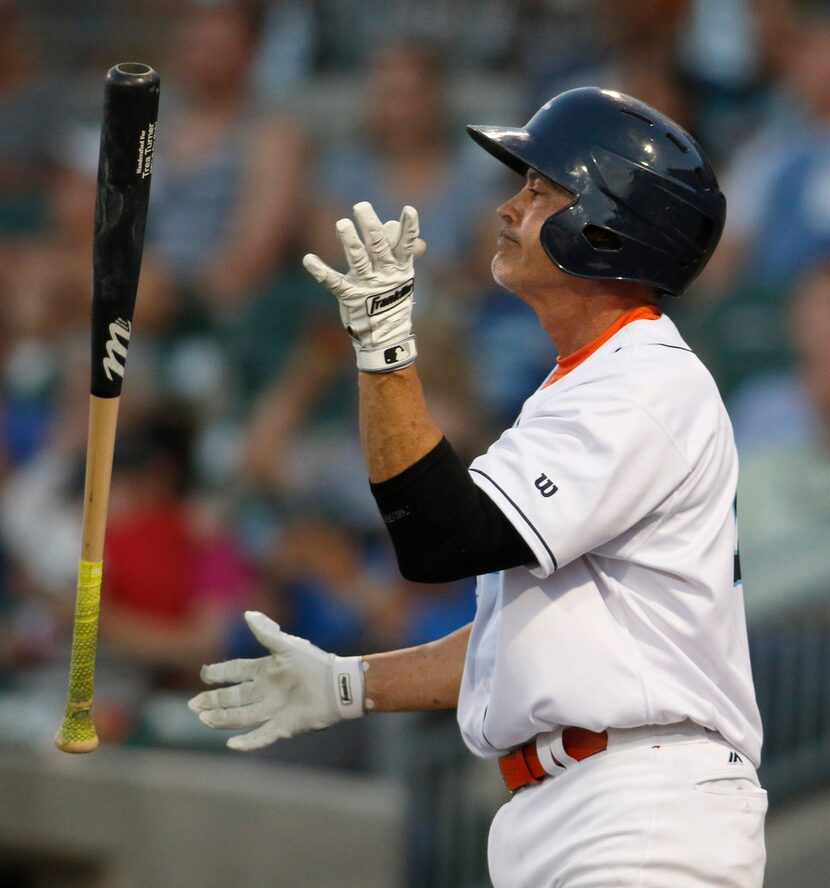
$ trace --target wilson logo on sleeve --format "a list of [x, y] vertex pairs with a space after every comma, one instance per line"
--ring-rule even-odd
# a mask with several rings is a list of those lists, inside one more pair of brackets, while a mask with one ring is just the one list
[[550, 497], [557, 492], [559, 486], [555, 485], [543, 472], [536, 480], [534, 485], [545, 498]]

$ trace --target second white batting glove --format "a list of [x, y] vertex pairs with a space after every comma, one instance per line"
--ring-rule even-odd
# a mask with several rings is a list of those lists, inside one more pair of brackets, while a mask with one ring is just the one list
[[248, 733], [232, 737], [226, 742], [229, 748], [247, 751], [261, 748], [275, 741], [313, 730], [325, 728], [340, 720], [361, 717], [364, 713], [364, 692], [362, 660], [358, 657], [341, 658], [323, 651], [306, 640], [283, 632], [278, 625], [262, 613], [250, 611], [245, 613], [245, 620], [258, 641], [271, 651], [271, 655], [256, 659], [238, 659], [202, 667], [201, 678], [207, 684], [222, 684], [228, 686], [203, 692], [189, 701], [188, 706], [209, 727], [220, 729], [254, 728]]
[[306, 270], [335, 295], [339, 302], [341, 319], [354, 344], [358, 369], [368, 372], [387, 372], [403, 368], [413, 363], [417, 354], [411, 321], [414, 284], [414, 260], [418, 235], [418, 213], [410, 206], [404, 207], [399, 221], [381, 223], [370, 203], [362, 202], [354, 206], [354, 215], [360, 234], [351, 219], [340, 219], [335, 226], [347, 259], [348, 271], [345, 275], [332, 269], [314, 254], [308, 254], [302, 259]]

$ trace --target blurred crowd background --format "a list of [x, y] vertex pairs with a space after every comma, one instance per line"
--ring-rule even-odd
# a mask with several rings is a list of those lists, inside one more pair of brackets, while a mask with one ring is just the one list
[[[94, 0], [0, 0], [0, 734], [33, 743], [49, 742], [62, 710], [78, 557], [88, 393], [92, 226], [103, 75], [116, 61], [146, 61], [162, 76], [161, 110], [144, 261], [123, 398], [107, 541], [97, 711], [102, 739], [137, 744], [216, 744], [180, 704], [197, 686], [200, 663], [260, 653], [240, 622], [244, 609], [263, 609], [290, 631], [342, 655], [429, 641], [472, 619], [473, 583], [427, 588], [400, 580], [369, 491], [357, 437], [354, 357], [332, 298], [305, 275], [299, 259], [308, 250], [339, 263], [333, 224], [359, 200], [370, 199], [383, 218], [396, 218], [404, 202], [418, 207], [428, 251], [415, 268], [420, 365], [433, 411], [455, 447], [470, 460], [507, 426], [557, 357], [527, 308], [493, 284], [489, 272], [500, 204], [519, 184], [465, 136], [464, 123], [521, 124], [547, 97], [572, 86], [598, 85], [631, 93], [675, 117], [704, 145], [718, 171], [730, 210], [721, 248], [691, 293], [664, 306], [715, 375], [732, 416], [742, 463], [739, 508], [745, 587], [751, 624], [830, 597], [830, 14], [822, 0], [423, 0], [419, 2], [324, 0], [145, 0], [140, 4]], [[374, 743], [357, 729], [318, 754], [319, 736], [266, 754], [366, 768]]]

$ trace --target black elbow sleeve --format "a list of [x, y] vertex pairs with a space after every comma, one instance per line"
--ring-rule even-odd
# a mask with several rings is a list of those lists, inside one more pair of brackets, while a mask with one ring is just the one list
[[392, 541], [402, 575], [415, 582], [441, 583], [530, 563], [534, 558], [529, 546], [493, 501], [476, 486], [462, 462], [445, 438], [420, 460], [393, 479], [370, 485]]

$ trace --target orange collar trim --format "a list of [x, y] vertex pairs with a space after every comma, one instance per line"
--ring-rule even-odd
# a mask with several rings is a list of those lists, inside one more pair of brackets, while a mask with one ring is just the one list
[[622, 315], [596, 338], [568, 356], [558, 359], [555, 370], [543, 387], [547, 387], [566, 375], [582, 363], [623, 327], [637, 320], [656, 320], [661, 318], [661, 311], [653, 305], [643, 305], [630, 310]]

